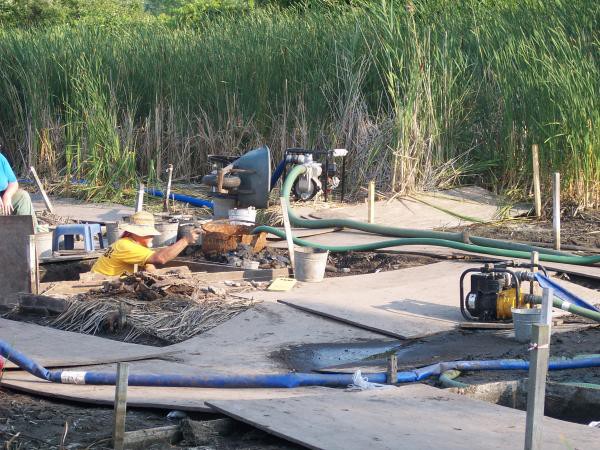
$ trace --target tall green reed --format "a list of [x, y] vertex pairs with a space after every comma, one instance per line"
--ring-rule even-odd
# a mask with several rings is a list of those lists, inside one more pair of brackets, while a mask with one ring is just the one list
[[598, 36], [595, 26], [600, 13], [594, 0], [558, 1], [517, 0], [451, 2], [446, 0], [403, 2], [388, 0], [363, 8], [259, 9], [247, 15], [211, 17], [193, 28], [173, 28], [157, 22], [112, 26], [108, 23], [32, 30], [1, 30], [0, 40], [0, 136], [17, 166], [35, 163], [66, 175], [93, 178], [92, 196], [115, 196], [114, 186], [132, 185], [138, 176], [160, 176], [169, 161], [175, 164], [175, 176], [192, 179], [206, 172], [208, 153], [239, 154], [257, 144], [268, 143], [277, 158], [286, 146], [346, 146], [350, 151], [350, 186], [355, 187], [374, 177], [382, 188], [404, 192], [465, 181], [482, 183], [496, 189], [518, 189], [526, 197], [530, 182], [530, 145], [540, 143], [543, 179], [548, 184], [552, 170], [562, 171], [565, 192], [584, 206], [600, 204], [600, 166], [598, 144]]

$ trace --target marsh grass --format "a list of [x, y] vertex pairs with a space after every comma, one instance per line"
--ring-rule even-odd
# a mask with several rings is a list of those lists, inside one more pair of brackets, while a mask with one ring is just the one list
[[550, 173], [561, 170], [565, 194], [583, 206], [600, 205], [598, 34], [599, 7], [594, 0], [557, 1], [517, 0], [451, 2], [446, 0], [401, 2], [387, 0], [359, 8], [258, 9], [248, 14], [207, 18], [195, 28], [174, 28], [158, 23], [93, 26], [89, 24], [41, 29], [0, 31], [0, 138], [16, 166], [38, 165], [46, 176], [90, 179], [86, 194], [91, 198], [116, 197], [122, 187], [133, 187], [141, 178], [160, 179], [168, 162], [175, 165], [175, 177], [194, 180], [207, 171], [207, 154], [238, 154], [266, 142], [277, 160], [287, 146], [342, 147], [349, 148], [349, 186], [356, 190], [370, 179], [376, 179], [379, 189], [404, 192], [471, 181], [526, 197], [530, 191], [530, 146], [539, 143], [543, 185], [550, 187]]

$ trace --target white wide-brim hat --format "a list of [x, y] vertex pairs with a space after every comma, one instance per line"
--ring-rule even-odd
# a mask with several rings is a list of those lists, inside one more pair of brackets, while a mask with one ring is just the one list
[[141, 211], [131, 215], [129, 222], [124, 223], [119, 225], [119, 229], [139, 236], [157, 236], [161, 234], [155, 227], [154, 217], [150, 212]]

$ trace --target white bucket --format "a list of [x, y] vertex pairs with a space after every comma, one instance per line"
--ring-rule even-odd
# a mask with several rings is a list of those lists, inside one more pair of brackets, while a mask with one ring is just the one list
[[228, 217], [231, 224], [238, 225], [254, 225], [256, 221], [256, 209], [252, 207], [248, 208], [236, 208], [228, 210]]
[[53, 253], [52, 248], [53, 236], [53, 232], [44, 232], [40, 233], [35, 233], [35, 241], [36, 251], [38, 259], [43, 258], [47, 258], [52, 257]]
[[519, 309], [511, 308], [514, 327], [515, 339], [519, 342], [525, 343], [530, 342], [532, 334], [532, 325], [541, 323], [541, 316], [542, 312], [541, 309], [534, 308], [530, 309]]
[[179, 224], [178, 222], [171, 223], [169, 222], [165, 222], [161, 223], [157, 223], [155, 227], [161, 234], [153, 237], [153, 247], [162, 247], [171, 245], [175, 243], [177, 239]]
[[319, 282], [323, 280], [329, 252], [326, 250], [307, 248], [303, 248], [294, 250], [295, 270], [295, 277], [297, 281], [312, 282]]

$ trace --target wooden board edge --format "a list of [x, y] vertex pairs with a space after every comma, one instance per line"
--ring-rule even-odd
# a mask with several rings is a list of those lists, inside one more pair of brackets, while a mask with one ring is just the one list
[[312, 450], [328, 450], [322, 447], [317, 447], [285, 434], [269, 427], [253, 421], [235, 413], [230, 412], [225, 408], [221, 407], [215, 402], [205, 402], [208, 407], [212, 408], [213, 411], [217, 413], [223, 414], [231, 418], [244, 423], [261, 430], [267, 433]]
[[[115, 400], [92, 399], [79, 396], [60, 393], [51, 393], [44, 390], [31, 388], [21, 385], [21, 383], [32, 383], [29, 381], [23, 381], [7, 380], [1, 379], [0, 386], [10, 389], [51, 399], [57, 399], [71, 401], [86, 404], [112, 407]], [[127, 400], [128, 407], [156, 409], [162, 409], [164, 410], [173, 409], [184, 411], [210, 413], [217, 413], [214, 409], [208, 406], [207, 402], [202, 401], [205, 406], [195, 406], [177, 405], [165, 403], [142, 402], [134, 400]]]
[[408, 336], [380, 329], [346, 319], [330, 314], [303, 306], [302, 306], [280, 299], [277, 302], [297, 309], [306, 312], [322, 317], [335, 321], [351, 325], [356, 327], [362, 329], [386, 336], [404, 340], [416, 339], [428, 336], [431, 334], [421, 334]]

